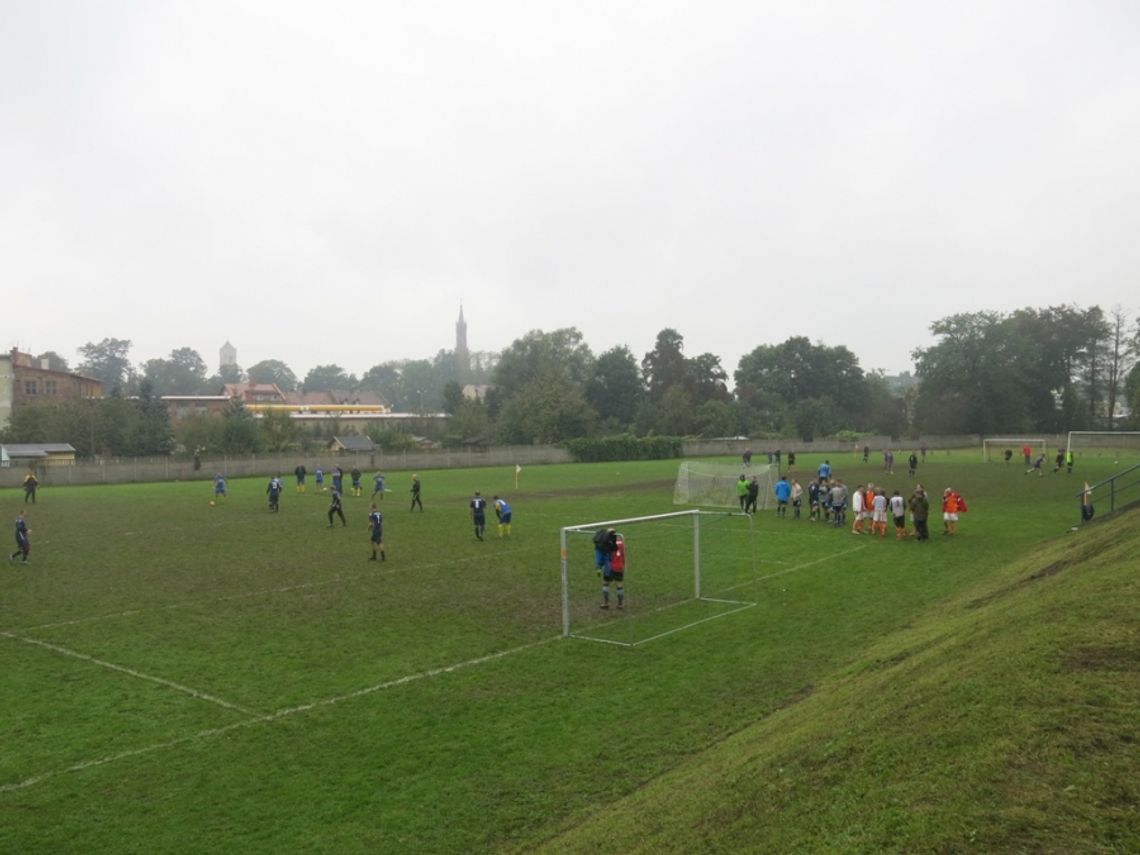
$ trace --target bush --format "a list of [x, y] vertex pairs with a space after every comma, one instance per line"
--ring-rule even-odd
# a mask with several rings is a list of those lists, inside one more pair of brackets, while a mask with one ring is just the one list
[[636, 437], [631, 434], [623, 434], [605, 437], [585, 437], [568, 440], [563, 444], [577, 462], [592, 462], [634, 460], [672, 459], [682, 457], [683, 439], [679, 437], [656, 436]]

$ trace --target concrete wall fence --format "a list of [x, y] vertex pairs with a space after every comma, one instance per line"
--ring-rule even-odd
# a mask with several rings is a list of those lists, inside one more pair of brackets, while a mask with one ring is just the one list
[[[190, 460], [165, 458], [78, 461], [74, 465], [39, 467], [36, 474], [42, 486], [103, 484], [212, 479], [217, 472], [228, 478], [290, 476], [298, 463], [304, 463], [310, 474], [319, 466], [327, 472], [336, 464], [347, 472], [355, 466], [370, 474], [376, 472], [552, 464], [572, 462], [569, 452], [556, 446], [497, 446], [484, 449], [445, 449], [347, 454], [287, 452], [283, 453], [202, 458], [198, 470]], [[768, 450], [812, 454], [858, 455], [866, 444], [874, 457], [889, 449], [904, 456], [925, 446], [929, 454], [953, 449], [976, 448], [981, 454], [981, 438], [975, 435], [956, 436], [928, 436], [915, 440], [896, 440], [883, 436], [861, 437], [858, 442], [823, 439], [810, 442], [782, 439], [723, 439], [686, 442], [683, 447], [684, 457], [738, 456], [749, 447], [756, 462], [764, 462]], [[19, 487], [29, 468], [14, 460], [11, 467], [0, 469], [0, 487]], [[1065, 442], [1064, 437], [1044, 436], [1052, 450]]]

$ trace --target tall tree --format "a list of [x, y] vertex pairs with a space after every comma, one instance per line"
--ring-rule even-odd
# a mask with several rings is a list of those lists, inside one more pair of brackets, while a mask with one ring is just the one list
[[644, 392], [636, 359], [628, 347], [623, 345], [611, 349], [599, 355], [591, 368], [590, 375], [585, 385], [585, 398], [607, 424], [602, 429], [619, 430], [624, 429], [633, 424]]
[[1128, 315], [1124, 308], [1118, 304], [1109, 311], [1107, 320], [1109, 331], [1109, 346], [1106, 370], [1107, 394], [1107, 428], [1113, 431], [1115, 424], [1115, 416], [1118, 401], [1123, 397], [1124, 382], [1136, 361], [1136, 348], [1130, 336]]
[[306, 376], [302, 384], [304, 392], [351, 390], [355, 388], [357, 384], [356, 378], [346, 373], [344, 369], [334, 364], [316, 366], [311, 369]]
[[660, 400], [669, 389], [678, 386], [684, 387], [688, 378], [688, 366], [683, 353], [684, 341], [680, 333], [671, 328], [665, 328], [658, 333], [654, 349], [645, 355], [642, 361], [642, 371], [650, 398], [655, 401]]
[[149, 384], [154, 394], [159, 396], [179, 394], [186, 395], [200, 394], [207, 391], [206, 366], [199, 354], [191, 348], [184, 347], [173, 350], [168, 359], [152, 359], [144, 363], [141, 375]]
[[115, 390], [125, 391], [133, 376], [129, 355], [131, 344], [130, 340], [121, 340], [113, 338], [106, 338], [98, 343], [88, 343], [78, 349], [84, 360], [77, 372], [98, 379], [103, 383], [105, 395]]
[[256, 363], [246, 371], [249, 382], [263, 384], [275, 384], [283, 391], [295, 391], [298, 386], [297, 378], [293, 371], [282, 361], [270, 359]]
[[502, 353], [494, 371], [494, 383], [503, 400], [508, 400], [538, 377], [582, 390], [590, 374], [593, 356], [580, 331], [571, 327], [548, 332], [533, 330], [514, 342]]
[[167, 455], [173, 450], [174, 442], [169, 413], [166, 405], [156, 393], [150, 381], [145, 378], [140, 381], [139, 393], [135, 403], [136, 416], [133, 427], [130, 453], [136, 455]]

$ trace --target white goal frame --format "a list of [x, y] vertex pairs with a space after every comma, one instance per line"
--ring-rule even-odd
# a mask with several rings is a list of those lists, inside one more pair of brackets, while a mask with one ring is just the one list
[[986, 462], [990, 461], [990, 446], [1016, 446], [1019, 454], [1020, 448], [1027, 444], [1035, 447], [1040, 446], [1040, 452], [1048, 457], [1048, 449], [1047, 442], [1044, 438], [1020, 437], [987, 437], [982, 439], [982, 459]]
[[[587, 523], [562, 527], [560, 533], [562, 636], [572, 637], [630, 647], [649, 642], [702, 623], [719, 618], [756, 606], [757, 602], [720, 599], [702, 595], [700, 537], [702, 516], [726, 517], [733, 516], [747, 518], [754, 535], [752, 515], [739, 512], [713, 512], [694, 509], [667, 513]], [[576, 634], [571, 631], [570, 598], [569, 534], [574, 533], [592, 533], [603, 528], [615, 528], [621, 525], [689, 517], [692, 521], [693, 599], [735, 606], [731, 609], [635, 642], [624, 642], [611, 639]]]
[[727, 463], [718, 461], [684, 460], [678, 466], [678, 472], [674, 487], [673, 504], [732, 509], [739, 509], [739, 501], [735, 486], [743, 474], [748, 482], [755, 475], [760, 485], [757, 501], [757, 510], [766, 510], [774, 506], [773, 488], [779, 477], [779, 464], [761, 463], [746, 467], [738, 463]]
[[[1066, 453], [1073, 451], [1073, 441], [1074, 437], [1101, 437], [1105, 438], [1126, 437], [1130, 437], [1134, 438], [1138, 446], [1140, 446], [1140, 431], [1099, 431], [1076, 430], [1068, 432], [1066, 446]], [[1115, 459], [1119, 461], [1119, 453], [1120, 449], [1115, 446], [1109, 445], [1103, 447], [1115, 451]]]

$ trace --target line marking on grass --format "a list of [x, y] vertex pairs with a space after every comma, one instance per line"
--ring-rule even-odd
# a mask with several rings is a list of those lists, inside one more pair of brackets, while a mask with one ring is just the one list
[[[214, 603], [232, 601], [327, 586], [338, 582], [372, 578], [379, 574], [394, 574], [404, 568], [387, 567], [382, 570], [372, 569], [349, 574], [337, 574], [332, 577], [278, 587], [208, 598], [127, 610], [36, 625], [28, 627], [14, 627], [0, 632], [31, 632], [133, 616], [146, 613], [187, 608]], [[490, 557], [487, 555], [475, 555], [451, 560], [416, 564], [417, 571], [470, 562]], [[494, 558], [531, 551], [548, 551], [546, 546], [530, 546], [494, 553]]]
[[866, 548], [866, 544], [862, 544], [849, 549], [790, 567], [779, 571], [742, 582], [724, 589], [724, 593], [755, 584], [759, 582], [785, 575], [815, 566], [859, 551]]
[[52, 643], [7, 632], [0, 632], [3, 636], [29, 645], [38, 646], [61, 655], [77, 659], [142, 680], [171, 688], [188, 695], [250, 716], [257, 716], [261, 714], [215, 696], [170, 680], [148, 674], [64, 647]]
[[[238, 729], [271, 722], [389, 689], [487, 663], [535, 648], [562, 639], [561, 634], [449, 665], [418, 672], [344, 694], [278, 710], [268, 714], [251, 713], [233, 705], [220, 703], [253, 716], [247, 720], [204, 730], [182, 737], [81, 762], [59, 769], [36, 774], [21, 781], [0, 785], [0, 793], [25, 789], [57, 776], [76, 772], [222, 735]], [[24, 639], [7, 632], [0, 632], [3, 636], [56, 649], [56, 647], [33, 639]], [[134, 674], [175, 688], [186, 689], [168, 681]], [[81, 654], [60, 650], [84, 659], [92, 659]], [[200, 693], [194, 693], [201, 697], [218, 701]], [[111, 666], [116, 670], [130, 670]]]

